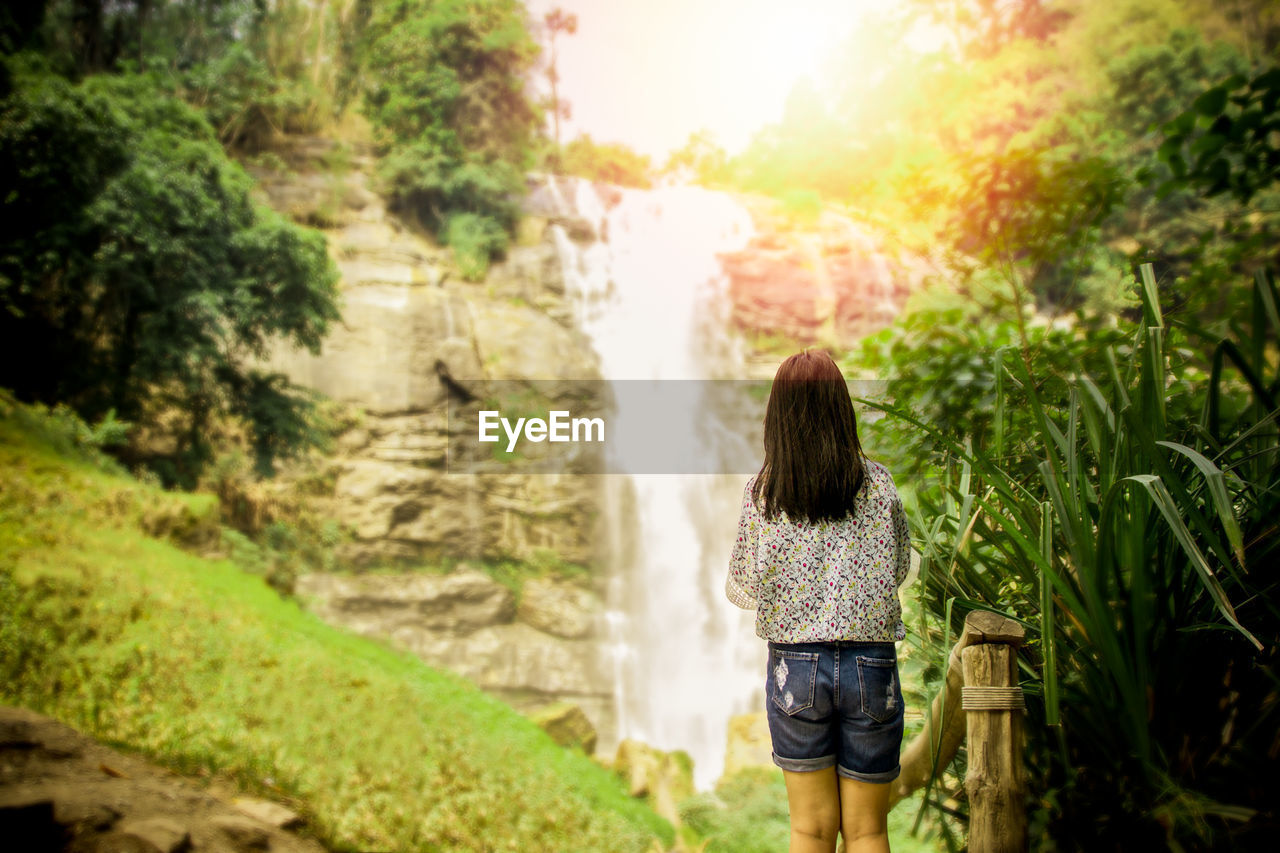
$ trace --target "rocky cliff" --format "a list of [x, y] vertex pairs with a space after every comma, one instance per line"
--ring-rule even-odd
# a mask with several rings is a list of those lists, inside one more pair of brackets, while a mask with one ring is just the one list
[[340, 522], [355, 535], [343, 555], [354, 566], [433, 562], [446, 558], [527, 560], [544, 549], [569, 562], [584, 564], [593, 560], [593, 523], [598, 483], [589, 478], [486, 475], [482, 478], [447, 472], [448, 427], [446, 375], [462, 385], [478, 379], [588, 379], [597, 377], [596, 359], [589, 345], [573, 325], [555, 246], [545, 220], [530, 221], [508, 260], [494, 268], [484, 283], [467, 283], [453, 273], [449, 253], [389, 213], [382, 198], [371, 189], [375, 162], [368, 151], [346, 149], [326, 139], [303, 137], [282, 140], [271, 159], [249, 165], [268, 203], [296, 220], [321, 227], [342, 277], [343, 320], [328, 336], [319, 355], [280, 346], [267, 366], [358, 410], [361, 416], [337, 440], [337, 451], [317, 481], [333, 483], [332, 493], [320, 496], [320, 511]]
[[[602, 605], [594, 583], [545, 577], [529, 580], [517, 594], [463, 563], [448, 575], [422, 573], [422, 567], [461, 560], [535, 562], [553, 554], [554, 562], [587, 565], [600, 563], [595, 532], [600, 479], [559, 475], [472, 475], [448, 470], [448, 389], [442, 375], [465, 387], [476, 380], [598, 379], [597, 358], [576, 327], [551, 229], [556, 217], [529, 217], [518, 244], [482, 283], [465, 282], [453, 270], [449, 252], [397, 218], [373, 189], [374, 161], [369, 151], [344, 148], [329, 140], [303, 137], [283, 139], [272, 156], [249, 165], [267, 202], [287, 216], [323, 229], [342, 278], [343, 320], [326, 339], [320, 355], [280, 346], [267, 366], [352, 408], [355, 414], [336, 441], [335, 451], [307, 481], [328, 485], [307, 498], [316, 512], [339, 522], [351, 536], [341, 555], [348, 568], [380, 568], [373, 574], [301, 576], [297, 594], [325, 620], [403, 647], [434, 665], [460, 673], [526, 711], [567, 700], [582, 707], [599, 732], [601, 750], [613, 749], [612, 678], [598, 625]], [[589, 238], [581, 222], [565, 220], [570, 231]]]
[[735, 325], [742, 330], [806, 345], [813, 344], [839, 348], [850, 348], [862, 337], [892, 323], [901, 312], [910, 293], [938, 271], [928, 260], [906, 253], [895, 254], [886, 251], [884, 238], [868, 227], [834, 211], [824, 211], [812, 225], [797, 227], [787, 222], [774, 202], [747, 199], [758, 233], [743, 250], [723, 257]]

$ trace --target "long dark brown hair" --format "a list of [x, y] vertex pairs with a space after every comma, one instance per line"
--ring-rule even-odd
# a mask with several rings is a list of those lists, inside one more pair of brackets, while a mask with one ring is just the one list
[[789, 518], [813, 521], [844, 518], [854, 507], [855, 498], [865, 480], [864, 459], [858, 436], [855, 414], [845, 378], [829, 354], [821, 350], [805, 350], [786, 359], [777, 370], [768, 402], [764, 426], [765, 458], [753, 488], [753, 498], [769, 519], [784, 511]]

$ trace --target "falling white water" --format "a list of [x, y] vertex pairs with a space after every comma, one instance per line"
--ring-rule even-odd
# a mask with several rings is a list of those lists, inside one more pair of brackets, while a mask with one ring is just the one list
[[[723, 771], [729, 717], [756, 709], [763, 680], [764, 644], [753, 636], [753, 614], [732, 607], [722, 593], [745, 475], [636, 475], [610, 477], [605, 508], [610, 527], [611, 576], [607, 620], [614, 642], [618, 734], [666, 750], [684, 750], [693, 757], [697, 787], [708, 789]], [[579, 323], [600, 356], [602, 375], [609, 380], [681, 380], [741, 378], [742, 357], [728, 330], [726, 282], [717, 254], [743, 248], [754, 232], [748, 212], [726, 195], [690, 187], [622, 191], [620, 202], [606, 208], [589, 182], [566, 180], [553, 188], [570, 212], [591, 222], [602, 238], [581, 249], [557, 225], [555, 232], [569, 292], [576, 298]], [[715, 412], [693, 406], [667, 412], [677, 434], [703, 437], [698, 452], [714, 454], [753, 433], [751, 424], [715, 423]], [[626, 423], [628, 400], [619, 398], [617, 420]]]

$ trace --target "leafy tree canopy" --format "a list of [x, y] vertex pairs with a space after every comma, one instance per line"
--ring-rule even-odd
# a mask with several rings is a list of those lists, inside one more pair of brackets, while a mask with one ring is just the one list
[[276, 458], [307, 441], [307, 400], [282, 377], [249, 367], [250, 357], [265, 355], [269, 339], [278, 335], [315, 351], [330, 322], [337, 319], [336, 272], [327, 255], [323, 236], [292, 224], [250, 200], [250, 178], [226, 157], [205, 118], [144, 75], [91, 76], [76, 85], [19, 59], [8, 61], [13, 87], [0, 104], [0, 383], [28, 399], [68, 402], [89, 418], [111, 412], [131, 421], [158, 407], [174, 414], [176, 446], [159, 464], [168, 481], [191, 483], [209, 457], [207, 426], [219, 414], [237, 415], [249, 423], [260, 470], [269, 471]]
[[[366, 113], [374, 124], [384, 156], [383, 171], [397, 205], [447, 242], [459, 234], [467, 238], [454, 246], [469, 277], [482, 275], [490, 260], [504, 253], [518, 218], [518, 200], [525, 190], [523, 170], [529, 166], [540, 115], [526, 93], [525, 77], [539, 51], [527, 30], [523, 5], [513, 0], [399, 0], [378, 5], [369, 20], [362, 50]], [[452, 221], [467, 216], [460, 225]]]
[[567, 144], [563, 152], [563, 172], [623, 186], [646, 188], [652, 186], [652, 166], [649, 156], [638, 153], [622, 143], [595, 142], [589, 134], [582, 134]]

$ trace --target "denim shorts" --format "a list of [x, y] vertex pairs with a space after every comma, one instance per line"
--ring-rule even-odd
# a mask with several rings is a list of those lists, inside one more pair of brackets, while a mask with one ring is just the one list
[[840, 776], [872, 783], [888, 783], [900, 774], [899, 758], [904, 724], [904, 710], [894, 642], [838, 642], [791, 644], [769, 643], [766, 695], [767, 716], [773, 747], [773, 761], [782, 769], [792, 771], [815, 771], [834, 766]]

